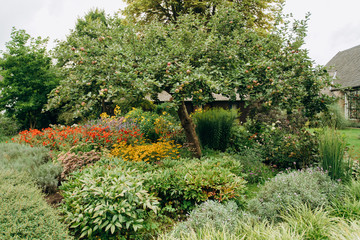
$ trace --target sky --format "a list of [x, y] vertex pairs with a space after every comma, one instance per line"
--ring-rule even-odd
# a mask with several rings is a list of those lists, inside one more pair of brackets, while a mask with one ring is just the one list
[[[10, 35], [12, 27], [19, 29], [23, 29], [33, 37], [41, 36], [50, 38], [49, 48], [55, 47], [54, 40], [56, 39], [65, 40], [66, 36], [75, 25], [77, 18], [84, 16], [91, 8], [96, 8], [104, 9], [106, 13], [113, 14], [119, 10], [124, 8], [125, 4], [120, 0], [0, 0], [0, 50], [5, 50], [5, 43], [10, 41]], [[304, 47], [309, 50], [309, 54], [316, 64], [324, 65], [328, 62], [339, 52], [355, 46], [360, 45], [360, 0], [286, 0], [284, 11], [287, 13], [292, 13], [296, 19], [304, 19], [307, 12], [311, 14], [308, 26], [308, 35], [305, 41], [306, 43]]]

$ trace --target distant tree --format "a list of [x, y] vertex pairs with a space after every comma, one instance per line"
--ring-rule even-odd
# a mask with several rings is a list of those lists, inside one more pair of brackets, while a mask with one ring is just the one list
[[125, 16], [133, 21], [144, 23], [148, 23], [154, 21], [154, 20], [164, 22], [176, 22], [181, 15], [192, 13], [201, 15], [208, 18], [214, 15], [221, 6], [226, 6], [235, 9], [241, 13], [243, 17], [242, 19], [247, 27], [267, 29], [272, 26], [277, 15], [280, 12], [282, 4], [285, 0], [125, 0], [127, 6], [123, 12]]
[[47, 101], [47, 95], [58, 83], [57, 75], [52, 66], [52, 61], [46, 50], [46, 44], [49, 39], [33, 38], [23, 30], [16, 30], [14, 27], [11, 34], [11, 40], [6, 45], [6, 49], [0, 61], [0, 74], [4, 78], [0, 83], [0, 110], [5, 110], [5, 115], [17, 120], [21, 125], [22, 128], [33, 128], [47, 126], [51, 117], [51, 113], [44, 114], [42, 112], [44, 105]]

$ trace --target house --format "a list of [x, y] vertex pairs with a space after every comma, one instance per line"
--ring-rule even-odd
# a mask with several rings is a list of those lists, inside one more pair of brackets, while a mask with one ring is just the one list
[[326, 66], [331, 77], [333, 77], [335, 84], [339, 84], [341, 86], [331, 89], [330, 90], [330, 94], [340, 98], [340, 104], [344, 111], [346, 119], [360, 121], [360, 45], [354, 47], [340, 52], [335, 55], [326, 65]]

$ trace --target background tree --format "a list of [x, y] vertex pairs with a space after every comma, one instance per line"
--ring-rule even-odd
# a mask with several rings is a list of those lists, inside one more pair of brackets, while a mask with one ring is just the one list
[[214, 15], [220, 6], [225, 6], [237, 9], [243, 16], [243, 21], [246, 22], [245, 26], [252, 28], [258, 28], [267, 29], [274, 24], [273, 23], [277, 15], [281, 10], [283, 0], [126, 0], [127, 6], [123, 12], [123, 14], [133, 21], [144, 23], [148, 23], [154, 21], [154, 20], [164, 22], [176, 22], [181, 15], [192, 13], [201, 15], [209, 18]]
[[22, 128], [33, 128], [46, 126], [52, 118], [52, 113], [42, 114], [43, 105], [47, 102], [47, 95], [58, 83], [58, 79], [52, 65], [51, 58], [47, 55], [46, 47], [47, 39], [33, 38], [23, 30], [16, 30], [14, 27], [11, 34], [11, 40], [6, 45], [6, 50], [0, 60], [0, 75], [4, 77], [0, 84], [0, 110], [5, 110], [5, 115], [14, 119], [20, 123]]

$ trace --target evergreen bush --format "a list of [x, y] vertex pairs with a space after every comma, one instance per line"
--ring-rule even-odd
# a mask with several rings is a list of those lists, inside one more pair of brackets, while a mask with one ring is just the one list
[[215, 108], [205, 111], [196, 112], [193, 116], [196, 126], [196, 131], [203, 147], [207, 147], [212, 149], [217, 150], [225, 151], [228, 146], [231, 134], [231, 129], [233, 125], [236, 118], [237, 114], [235, 110], [227, 110], [220, 108]]

